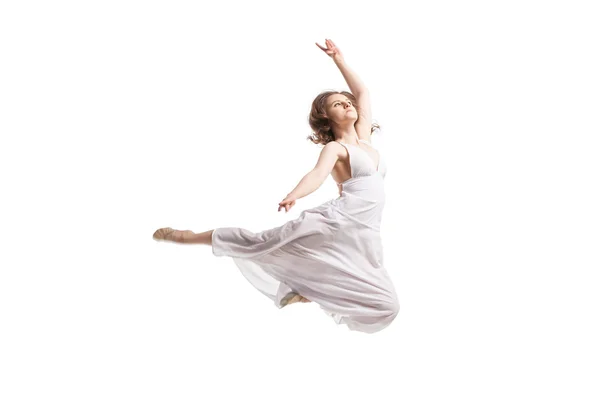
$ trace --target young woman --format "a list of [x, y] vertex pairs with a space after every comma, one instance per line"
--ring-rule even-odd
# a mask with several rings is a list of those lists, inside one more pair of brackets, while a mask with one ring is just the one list
[[287, 213], [297, 200], [314, 192], [330, 174], [338, 184], [340, 196], [311, 209], [304, 210], [299, 217], [280, 226], [260, 232], [254, 232], [238, 227], [222, 227], [200, 233], [163, 228], [157, 230], [152, 238], [179, 243], [211, 245], [214, 256], [230, 256], [242, 273], [256, 288], [272, 300], [278, 308], [297, 302], [315, 302], [339, 324], [346, 324], [349, 329], [370, 333], [374, 333], [388, 326], [398, 314], [399, 306], [394, 286], [384, 266], [380, 227], [385, 202], [384, 183], [386, 168], [384, 161], [371, 145], [370, 136], [378, 124], [372, 124], [369, 92], [355, 73], [346, 65], [341, 52], [331, 40], [326, 40], [326, 47], [316, 45], [330, 56], [340, 70], [351, 92], [322, 92], [313, 100], [309, 122], [314, 134], [308, 137], [313, 143], [324, 145], [315, 167], [302, 178], [298, 184], [279, 204], [278, 212], [283, 208]]

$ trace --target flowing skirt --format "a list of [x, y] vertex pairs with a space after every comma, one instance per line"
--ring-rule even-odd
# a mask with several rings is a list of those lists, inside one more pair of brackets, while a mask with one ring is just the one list
[[399, 306], [394, 286], [383, 264], [383, 248], [379, 229], [384, 202], [383, 190], [373, 191], [374, 179], [351, 179], [346, 182], [341, 196], [310, 209], [304, 210], [298, 218], [289, 221], [280, 226], [259, 232], [254, 232], [238, 227], [224, 227], [215, 229], [212, 235], [212, 250], [214, 255], [231, 257], [241, 272], [254, 287], [272, 300], [277, 307], [282, 308], [282, 299], [292, 291], [317, 304], [339, 324], [346, 324], [349, 329], [370, 333], [374, 333], [388, 326], [398, 314]]

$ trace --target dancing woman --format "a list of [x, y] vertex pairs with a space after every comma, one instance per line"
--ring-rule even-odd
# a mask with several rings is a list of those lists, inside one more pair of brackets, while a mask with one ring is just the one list
[[399, 306], [394, 286], [384, 266], [380, 227], [385, 201], [384, 182], [386, 167], [384, 160], [371, 144], [371, 135], [378, 125], [372, 123], [369, 92], [357, 75], [347, 66], [340, 50], [331, 40], [325, 39], [326, 47], [315, 44], [334, 60], [351, 91], [328, 91], [320, 93], [313, 101], [309, 121], [313, 133], [309, 138], [313, 143], [324, 145], [315, 166], [279, 204], [278, 211], [285, 209], [286, 213], [297, 201], [318, 189], [330, 174], [339, 186], [339, 197], [302, 212], [299, 217], [277, 227], [259, 232], [254, 232], [238, 227], [222, 227], [200, 233], [163, 228], [156, 230], [153, 239], [186, 244], [204, 244], [212, 246], [213, 255], [230, 257], [253, 286], [272, 300], [278, 308], [297, 302], [314, 302], [338, 324], [346, 324], [349, 329], [370, 333], [377, 332], [388, 326], [398, 314]]

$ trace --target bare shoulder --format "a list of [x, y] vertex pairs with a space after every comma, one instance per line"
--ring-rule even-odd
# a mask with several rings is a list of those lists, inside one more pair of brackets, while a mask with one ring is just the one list
[[336, 164], [339, 158], [343, 158], [345, 149], [340, 143], [334, 143], [333, 141], [328, 143], [322, 148], [317, 164], [315, 168], [321, 171], [325, 174], [329, 174]]
[[331, 141], [326, 144], [325, 145], [321, 151], [321, 153], [324, 157], [333, 158], [337, 159], [344, 156], [345, 152], [345, 148], [342, 144], [335, 141]]
[[330, 141], [324, 146], [323, 150], [324, 152], [326, 148], [328, 149], [327, 151], [339, 152], [339, 151], [344, 149], [343, 145], [341, 143], [334, 141]]

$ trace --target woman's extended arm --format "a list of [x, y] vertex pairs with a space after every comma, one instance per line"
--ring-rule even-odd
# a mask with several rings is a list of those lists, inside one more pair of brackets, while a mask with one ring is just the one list
[[363, 93], [367, 92], [367, 88], [356, 73], [351, 69], [348, 66], [345, 61], [340, 49], [330, 40], [326, 39], [327, 48], [324, 48], [317, 43], [315, 44], [329, 55], [337, 66], [342, 74], [349, 88], [353, 95], [358, 96]]
[[331, 172], [337, 161], [339, 149], [337, 148], [338, 144], [329, 143], [324, 146], [321, 152], [319, 158], [315, 167], [303, 177], [297, 185], [286, 197], [279, 205], [278, 212], [283, 206], [288, 211], [295, 203], [297, 199], [304, 197], [310, 194], [320, 187]]
[[342, 74], [351, 92], [356, 98], [356, 105], [359, 118], [355, 124], [355, 128], [360, 139], [370, 141], [370, 137], [372, 132], [372, 116], [370, 94], [367, 88], [355, 72], [348, 67], [340, 50], [331, 40], [326, 39], [327, 48], [324, 48], [317, 43], [315, 44], [332, 58]]

